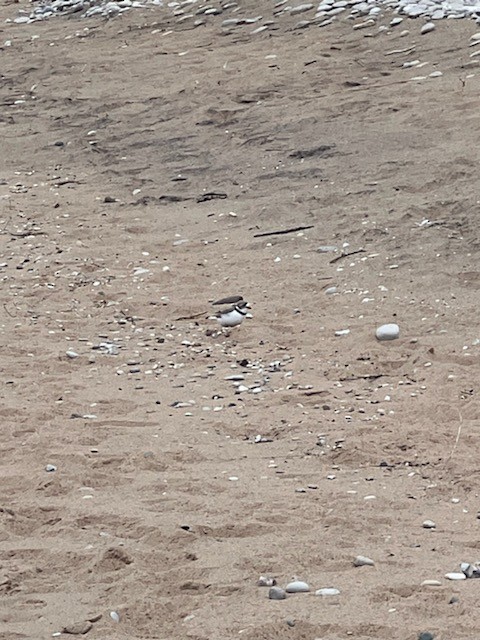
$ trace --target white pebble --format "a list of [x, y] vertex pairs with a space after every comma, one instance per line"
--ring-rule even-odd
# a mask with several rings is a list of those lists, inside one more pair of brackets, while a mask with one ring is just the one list
[[398, 339], [400, 332], [399, 325], [392, 323], [390, 324], [386, 324], [381, 326], [377, 328], [376, 333], [376, 338], [380, 341], [384, 341]]
[[467, 576], [463, 573], [455, 572], [451, 572], [446, 574], [445, 573], [445, 578], [449, 580], [465, 580]]
[[355, 558], [353, 562], [354, 566], [358, 567], [365, 566], [374, 566], [374, 563], [375, 564], [373, 560], [367, 557], [359, 555]]
[[436, 28], [434, 23], [433, 22], [429, 22], [422, 26], [422, 27], [420, 31], [421, 34], [425, 34], [428, 33], [432, 31]]
[[340, 595], [340, 591], [338, 589], [334, 588], [320, 588], [322, 589], [318, 589], [315, 593], [315, 595], [320, 596], [335, 596]]
[[293, 581], [287, 585], [285, 591], [288, 593], [292, 593], [309, 592], [310, 588], [308, 584], [302, 581]]

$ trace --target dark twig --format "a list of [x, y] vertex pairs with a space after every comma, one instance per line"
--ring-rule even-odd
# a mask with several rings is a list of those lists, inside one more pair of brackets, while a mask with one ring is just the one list
[[293, 228], [291, 228], [283, 230], [268, 232], [264, 232], [256, 234], [254, 234], [254, 238], [270, 236], [275, 235], [282, 235], [296, 232], [313, 228], [314, 225], [310, 225], [306, 226], [301, 226]]
[[347, 253], [343, 253], [330, 260], [330, 264], [336, 263], [338, 261], [344, 258], [355, 255], [361, 253], [365, 253], [365, 249], [360, 249]]

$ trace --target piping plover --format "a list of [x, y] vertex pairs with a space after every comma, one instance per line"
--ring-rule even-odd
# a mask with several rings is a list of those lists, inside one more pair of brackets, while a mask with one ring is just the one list
[[222, 327], [234, 327], [240, 325], [247, 315], [250, 305], [244, 300], [242, 296], [230, 296], [232, 297], [223, 298], [213, 303], [214, 305], [223, 304], [230, 304], [233, 305], [221, 310], [214, 315], [216, 319]]

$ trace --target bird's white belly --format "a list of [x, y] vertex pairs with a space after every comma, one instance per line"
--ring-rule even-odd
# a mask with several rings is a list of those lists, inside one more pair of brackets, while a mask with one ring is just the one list
[[227, 314], [223, 314], [218, 320], [222, 327], [232, 327], [237, 325], [241, 323], [245, 316], [234, 309]]

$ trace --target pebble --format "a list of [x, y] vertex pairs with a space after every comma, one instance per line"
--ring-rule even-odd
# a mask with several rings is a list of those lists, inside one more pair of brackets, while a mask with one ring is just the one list
[[75, 622], [71, 624], [64, 627], [62, 631], [64, 634], [79, 635], [83, 635], [87, 633], [91, 630], [93, 626], [91, 622], [87, 621], [83, 621], [81, 622]]
[[51, 464], [47, 464], [45, 468], [45, 471], [50, 472], [54, 472], [58, 469], [57, 468], [55, 465]]
[[120, 622], [120, 618], [119, 614], [115, 611], [111, 611], [110, 614], [111, 619], [115, 622], [119, 623]]
[[428, 632], [423, 632], [419, 633], [418, 638], [418, 640], [434, 640], [434, 637], [433, 633], [426, 631]]
[[425, 579], [421, 584], [421, 586], [441, 586], [442, 584], [440, 581], [432, 579]]
[[318, 589], [315, 593], [316, 596], [335, 596], [340, 595], [340, 591], [338, 589], [334, 588], [320, 588], [322, 589]]
[[306, 3], [308, 4], [302, 4], [292, 8], [290, 11], [290, 15], [294, 15], [313, 9], [314, 5], [310, 3]]
[[376, 338], [380, 341], [384, 341], [398, 339], [400, 332], [399, 325], [392, 323], [388, 324], [382, 325], [376, 329]]
[[272, 586], [269, 590], [268, 597], [273, 600], [282, 600], [287, 598], [287, 595], [285, 590], [281, 588], [276, 586]]
[[445, 578], [449, 580], [464, 580], [466, 579], [466, 575], [462, 572], [463, 573], [455, 572], [450, 572], [446, 574], [445, 573]]
[[338, 247], [334, 245], [323, 245], [318, 247], [316, 250], [319, 253], [325, 253], [336, 252], [338, 251]]
[[421, 35], [426, 34], [436, 29], [434, 22], [429, 22], [422, 26], [422, 27], [420, 31]]
[[257, 582], [257, 586], [262, 587], [272, 587], [276, 585], [276, 579], [272, 577], [266, 576], [260, 576]]
[[293, 581], [287, 585], [285, 589], [287, 593], [296, 593], [307, 592], [311, 591], [309, 586], [306, 582], [300, 581]]
[[354, 566], [358, 567], [365, 566], [374, 566], [374, 563], [375, 564], [373, 560], [367, 557], [360, 555], [355, 558], [353, 562]]
[[426, 529], [432, 529], [436, 528], [436, 523], [431, 520], [426, 520], [422, 523], [422, 527]]
[[68, 350], [67, 352], [66, 350], [66, 354], [68, 358], [73, 359], [79, 357], [79, 354], [76, 352], [72, 350]]

